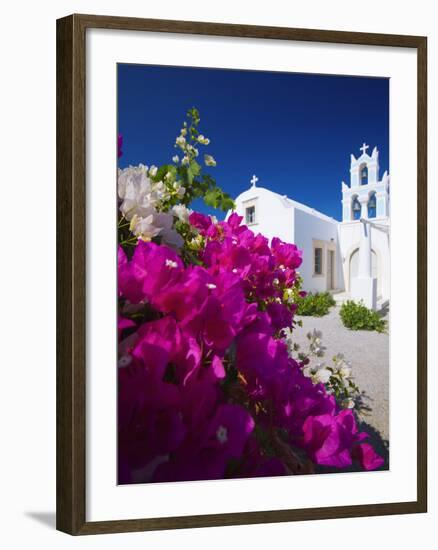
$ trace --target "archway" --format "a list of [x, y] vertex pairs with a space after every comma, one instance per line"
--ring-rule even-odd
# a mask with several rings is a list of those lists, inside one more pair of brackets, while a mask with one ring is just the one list
[[[359, 248], [356, 248], [352, 253], [350, 257], [349, 264], [349, 289], [351, 289], [351, 282], [353, 278], [357, 277], [358, 273], [359, 257]], [[378, 257], [374, 250], [372, 250], [371, 262], [372, 276], [373, 278], [377, 279], [377, 297], [381, 297], [381, 278], [380, 271], [378, 263]]]
[[361, 205], [360, 203], [357, 195], [353, 195], [351, 200], [352, 200], [351, 206], [352, 212], [352, 219], [355, 220], [359, 220], [361, 216]]
[[359, 170], [360, 181], [360, 185], [367, 185], [368, 183], [368, 168], [366, 164], [367, 163], [362, 163]]
[[368, 204], [367, 205], [368, 218], [375, 218], [376, 216], [376, 195], [375, 191], [374, 191], [369, 194]]

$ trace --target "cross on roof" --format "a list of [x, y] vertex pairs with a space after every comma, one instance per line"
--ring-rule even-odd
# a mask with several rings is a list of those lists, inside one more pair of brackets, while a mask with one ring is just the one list
[[257, 175], [253, 175], [251, 180], [250, 181], [253, 187], [255, 187], [257, 182], [259, 179], [259, 178], [255, 176]]
[[369, 145], [368, 145], [364, 142], [361, 148], [359, 149], [361, 150], [363, 154], [365, 154], [367, 149], [369, 148]]

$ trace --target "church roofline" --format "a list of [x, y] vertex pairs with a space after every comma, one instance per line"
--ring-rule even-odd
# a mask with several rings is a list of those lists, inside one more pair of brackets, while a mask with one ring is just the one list
[[[237, 196], [235, 200], [240, 199], [243, 195], [250, 194], [250, 192], [256, 193], [258, 191], [269, 193], [275, 196], [286, 208], [290, 207], [294, 207], [304, 212], [315, 216], [326, 221], [338, 224], [342, 222], [325, 214], [315, 209], [290, 198], [286, 195], [282, 195], [264, 187], [252, 186]], [[251, 200], [251, 196], [246, 199], [243, 200]]]

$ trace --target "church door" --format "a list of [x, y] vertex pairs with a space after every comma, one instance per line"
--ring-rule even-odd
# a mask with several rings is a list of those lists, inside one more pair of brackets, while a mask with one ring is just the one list
[[328, 250], [327, 274], [327, 286], [328, 290], [331, 290], [335, 288], [335, 281], [334, 272], [335, 264], [334, 257], [335, 253], [334, 250]]

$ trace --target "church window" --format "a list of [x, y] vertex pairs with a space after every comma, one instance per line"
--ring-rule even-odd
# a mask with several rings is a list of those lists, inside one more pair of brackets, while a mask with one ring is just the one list
[[363, 185], [367, 185], [368, 183], [368, 169], [366, 165], [365, 164], [360, 167], [360, 184]]
[[314, 250], [314, 272], [317, 276], [322, 274], [322, 263], [323, 249], [320, 247], [315, 247]]
[[255, 206], [250, 206], [245, 209], [245, 220], [247, 224], [254, 224], [255, 222]]
[[352, 206], [353, 214], [353, 219], [355, 220], [359, 220], [361, 215], [361, 205], [357, 197], [357, 196], [353, 198]]
[[372, 193], [369, 198], [368, 205], [368, 218], [375, 218], [376, 216], [376, 197], [375, 193]]

